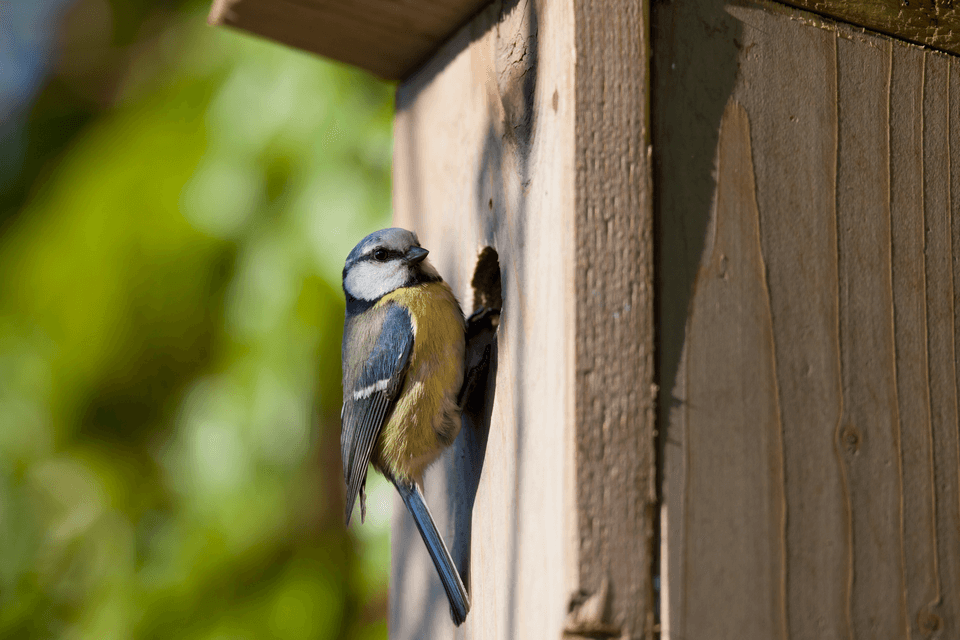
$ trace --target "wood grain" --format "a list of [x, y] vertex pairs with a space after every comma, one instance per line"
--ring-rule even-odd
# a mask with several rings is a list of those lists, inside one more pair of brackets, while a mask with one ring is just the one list
[[473, 609], [461, 629], [452, 628], [445, 598], [413, 526], [399, 506], [395, 508], [390, 624], [392, 638], [653, 638], [654, 609], [652, 540], [655, 493], [653, 412], [652, 205], [649, 192], [645, 18], [643, 3], [611, 1], [578, 3], [496, 2], [479, 14], [398, 90], [394, 160], [395, 223], [415, 229], [462, 300], [474, 298], [468, 288], [478, 252], [487, 245], [499, 252], [504, 306], [500, 328], [497, 378], [489, 424], [469, 422], [450, 454], [426, 475], [426, 495], [446, 536], [465, 565]]
[[[871, 47], [869, 40], [836, 38], [837, 127], [836, 196], [838, 328], [840, 359], [841, 410], [834, 439], [845, 499], [847, 536], [847, 585], [845, 595], [852, 634], [859, 637], [896, 638], [903, 633], [905, 619], [900, 596], [904, 590], [898, 552], [899, 524], [893, 515], [899, 512], [900, 483], [897, 474], [884, 472], [897, 466], [896, 392], [894, 371], [890, 247], [888, 117], [890, 61], [890, 42]], [[858, 588], [869, 583], [870, 589]]]
[[960, 9], [950, 0], [784, 0], [784, 2], [816, 13], [920, 44], [930, 46], [947, 52], [960, 53]]
[[[946, 55], [765, 3], [732, 6], [705, 1], [655, 5], [654, 138], [661, 272], [674, 272], [660, 281], [661, 374], [664, 431], [663, 637], [678, 639], [881, 639], [960, 637], [960, 442], [958, 437], [957, 282], [960, 242], [958, 198], [960, 115], [958, 60]], [[691, 152], [714, 148], [713, 165], [692, 160]]]
[[[704, 246], [704, 263], [697, 279], [697, 295], [688, 320], [687, 337], [690, 361], [686, 371], [686, 406], [691, 439], [712, 442], [709, 453], [692, 447], [686, 450], [684, 483], [691, 499], [685, 504], [684, 521], [686, 531], [710, 533], [692, 537], [683, 552], [686, 575], [701, 575], [703, 580], [690, 580], [680, 616], [688, 622], [682, 635], [693, 638], [775, 637], [785, 623], [782, 555], [784, 526], [783, 483], [767, 479], [766, 475], [782, 476], [782, 436], [771, 313], [764, 273], [748, 117], [742, 106], [731, 101], [724, 113], [719, 137], [715, 215]], [[731, 592], [742, 595], [744, 606], [719, 617], [716, 612], [725, 611]], [[738, 376], [716, 376], [708, 365], [715, 360], [738, 372]], [[696, 419], [709, 411], [710, 422]]]
[[650, 584], [656, 496], [654, 425], [655, 390], [652, 385], [654, 328], [652, 320], [653, 244], [652, 204], [648, 158], [648, 39], [646, 33], [646, 3], [627, 0], [599, 0], [574, 3], [576, 32], [576, 193], [574, 202], [576, 345], [576, 475], [580, 589], [592, 594], [600, 593], [606, 583], [613, 585], [608, 605], [618, 638], [652, 637], [654, 596]]
[[487, 3], [483, 0], [407, 0], [400, 2], [392, 0], [214, 0], [208, 19], [209, 24], [232, 26], [295, 47], [363, 68], [382, 78], [396, 80], [405, 78], [427, 59], [452, 34]]

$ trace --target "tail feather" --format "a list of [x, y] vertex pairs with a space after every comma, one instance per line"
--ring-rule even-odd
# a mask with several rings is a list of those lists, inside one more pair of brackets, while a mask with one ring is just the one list
[[463, 622], [470, 608], [470, 601], [458, 571], [437, 529], [429, 509], [418, 486], [414, 483], [407, 484], [399, 481], [394, 483], [414, 520], [437, 570], [449, 600], [453, 619], [457, 627]]

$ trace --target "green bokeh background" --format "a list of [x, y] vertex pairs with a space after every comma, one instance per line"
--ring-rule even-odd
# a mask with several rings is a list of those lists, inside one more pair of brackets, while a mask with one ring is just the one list
[[344, 528], [339, 443], [339, 350], [343, 313], [340, 272], [345, 255], [361, 236], [389, 223], [393, 87], [356, 71], [240, 33], [205, 25], [206, 2], [79, 0], [61, 17], [52, 71], [25, 110], [18, 155], [7, 153], [0, 189], [0, 637], [90, 639], [385, 638], [390, 489], [379, 482], [372, 488], [367, 523]]

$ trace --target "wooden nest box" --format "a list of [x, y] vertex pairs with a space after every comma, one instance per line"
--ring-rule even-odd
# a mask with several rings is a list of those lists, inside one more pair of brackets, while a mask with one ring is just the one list
[[942, 0], [797, 0], [794, 7], [757, 0], [597, 0], [485, 2], [450, 0], [216, 0], [210, 21], [238, 27], [397, 79], [394, 156], [394, 223], [415, 230], [465, 305], [496, 290], [503, 300], [493, 400], [426, 479], [426, 494], [467, 577], [473, 608], [464, 626], [455, 631], [435, 572], [404, 510], [396, 509], [389, 621], [393, 638], [605, 638], [707, 640], [960, 638], [960, 305], [960, 62], [960, 8]]

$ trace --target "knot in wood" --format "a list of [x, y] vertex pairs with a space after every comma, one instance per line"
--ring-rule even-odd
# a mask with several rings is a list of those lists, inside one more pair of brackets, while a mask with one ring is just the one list
[[942, 626], [942, 620], [938, 615], [925, 608], [918, 613], [917, 623], [920, 631], [923, 635], [928, 636], [939, 630]]
[[851, 454], [856, 453], [859, 449], [861, 442], [861, 436], [857, 429], [852, 425], [848, 425], [844, 426], [840, 435], [841, 444], [846, 451]]

